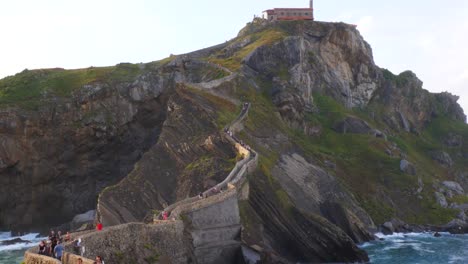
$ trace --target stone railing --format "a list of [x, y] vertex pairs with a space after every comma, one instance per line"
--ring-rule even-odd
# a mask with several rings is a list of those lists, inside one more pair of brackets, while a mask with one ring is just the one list
[[54, 258], [48, 256], [42, 255], [36, 253], [34, 252], [38, 252], [38, 247], [34, 247], [34, 248], [29, 249], [25, 252], [24, 257], [24, 263], [29, 264], [76, 264], [78, 263], [78, 259], [81, 259], [83, 264], [93, 264], [95, 260], [85, 258], [81, 256], [66, 252], [63, 253], [62, 260], [60, 261]]
[[24, 263], [29, 264], [59, 264], [62, 263], [58, 260], [44, 255], [41, 255], [33, 252], [38, 252], [38, 248], [36, 247], [29, 249], [25, 252], [24, 257]]
[[[98, 255], [102, 256], [106, 263], [146, 263], [144, 258], [151, 257], [151, 254], [158, 255], [162, 258], [169, 259], [173, 263], [186, 263], [186, 253], [183, 249], [183, 225], [182, 221], [162, 221], [156, 225], [149, 225], [142, 223], [129, 223], [105, 228], [101, 231], [97, 231], [80, 236], [81, 240], [81, 246], [85, 248], [83, 257], [93, 258]], [[65, 252], [73, 252], [74, 250], [72, 243], [65, 246]], [[67, 253], [64, 258], [68, 257], [72, 260], [76, 260], [78, 256]], [[124, 254], [127, 252], [132, 252], [132, 254]], [[65, 263], [77, 263], [75, 262], [62, 262]]]
[[[170, 218], [178, 217], [171, 214], [177, 207], [187, 207], [184, 205], [188, 205], [217, 194], [228, 189], [228, 185], [231, 184], [235, 186], [240, 186], [245, 178], [246, 174], [251, 173], [255, 168], [258, 162], [258, 154], [251, 149], [247, 149], [242, 142], [242, 141], [235, 137], [233, 133], [240, 131], [243, 127], [239, 124], [247, 117], [250, 106], [250, 103], [244, 103], [241, 113], [233, 122], [224, 129], [226, 135], [228, 140], [240, 148], [239, 152], [244, 153], [249, 153], [242, 160], [237, 163], [225, 179], [221, 182], [202, 193], [202, 197], [197, 196], [188, 198], [175, 203], [165, 208], [163, 212], [167, 212]], [[155, 215], [154, 218], [155, 223], [161, 219], [161, 215]]]

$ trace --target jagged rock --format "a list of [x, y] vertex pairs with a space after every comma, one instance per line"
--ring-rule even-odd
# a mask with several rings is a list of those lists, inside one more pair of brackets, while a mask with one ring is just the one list
[[408, 161], [404, 159], [400, 161], [400, 170], [405, 173], [412, 175], [416, 175], [416, 170], [413, 164]]
[[379, 138], [384, 138], [382, 139], [387, 140], [387, 135], [383, 132], [377, 129], [372, 129], [370, 133], [371, 134], [376, 137]]
[[404, 130], [407, 132], [410, 132], [410, 125], [404, 114], [402, 112], [398, 112], [400, 119], [400, 121]]
[[466, 234], [468, 231], [468, 223], [462, 220], [458, 219], [454, 219], [442, 227], [444, 231], [450, 232], [452, 234]]
[[447, 201], [445, 197], [442, 193], [438, 192], [435, 192], [435, 195], [436, 201], [441, 207], [446, 208], [448, 207], [448, 205]]
[[453, 161], [449, 154], [443, 151], [434, 151], [430, 153], [430, 154], [433, 160], [437, 161], [437, 162], [443, 166], [448, 167], [452, 167], [453, 163]]
[[459, 147], [463, 145], [463, 140], [462, 136], [453, 133], [449, 133], [446, 137], [444, 141], [444, 144], [450, 147]]
[[[446, 189], [451, 192], [453, 192], [458, 195], [462, 195], [464, 194], [464, 190], [459, 183], [451, 181], [444, 181], [443, 183], [442, 181], [442, 186]], [[451, 196], [453, 196], [452, 194]]]
[[382, 226], [381, 231], [382, 229], [383, 234], [388, 235], [393, 234], [395, 230], [393, 226], [392, 222], [385, 222]]
[[76, 215], [71, 222], [70, 225], [71, 230], [75, 230], [81, 227], [86, 224], [90, 224], [94, 223], [96, 214], [96, 211], [94, 210], [90, 210], [86, 212], [85, 213]]
[[457, 120], [461, 121], [466, 123], [466, 115], [465, 115], [463, 110], [459, 104], [456, 102], [459, 100], [459, 96], [454, 95], [448, 92], [443, 92], [441, 93], [435, 94], [436, 100], [441, 103], [439, 104], [442, 106], [442, 110], [450, 116]]
[[467, 217], [464, 210], [460, 210], [459, 214], [457, 215], [457, 219], [462, 220], [460, 221], [465, 221], [466, 223]]
[[349, 133], [364, 134], [368, 134], [373, 131], [372, 130], [368, 123], [358, 118], [352, 117], [348, 116], [350, 117], [346, 117], [343, 121], [336, 123], [333, 127], [333, 128], [336, 132], [344, 134]]
[[380, 230], [385, 234], [401, 233], [405, 233], [410, 232], [414, 230], [414, 227], [412, 227], [406, 223], [401, 220], [395, 218], [390, 221], [388, 221], [381, 225]]
[[[322, 168], [309, 162], [302, 156], [295, 152], [293, 155], [282, 155], [280, 161], [275, 167], [272, 173], [278, 180], [282, 187], [288, 192], [295, 203], [302, 210], [313, 213], [319, 213], [333, 223], [337, 217], [326, 217], [333, 215], [340, 210], [345, 211], [349, 210], [350, 213], [346, 213], [349, 217], [349, 227], [343, 228], [347, 230], [358, 230], [362, 227], [367, 228], [375, 228], [374, 223], [364, 210], [359, 206], [354, 197], [349, 194], [338, 182], [334, 176], [329, 174]], [[338, 208], [335, 204], [340, 204], [343, 208]], [[328, 204], [333, 208], [326, 208]], [[350, 238], [355, 235], [349, 233]], [[352, 218], [354, 214], [356, 219]]]
[[15, 239], [0, 241], [0, 245], [5, 245], [3, 246], [11, 245], [19, 243], [31, 243], [31, 241], [20, 239], [22, 238], [15, 238]]

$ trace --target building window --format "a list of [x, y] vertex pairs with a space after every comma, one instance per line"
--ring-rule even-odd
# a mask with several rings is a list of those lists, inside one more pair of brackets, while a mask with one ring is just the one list
[[308, 14], [309, 13], [305, 13], [306, 17]]

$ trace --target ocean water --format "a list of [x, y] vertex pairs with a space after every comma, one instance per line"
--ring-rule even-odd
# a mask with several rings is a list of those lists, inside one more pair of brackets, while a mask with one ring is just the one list
[[[23, 260], [24, 253], [27, 249], [32, 247], [38, 245], [40, 241], [45, 238], [38, 237], [39, 233], [34, 233], [21, 236], [12, 237], [10, 232], [0, 232], [0, 264], [17, 264], [22, 262]], [[30, 241], [32, 243], [19, 243], [11, 245], [1, 245], [3, 241], [9, 240], [19, 238], [26, 241]]]
[[442, 237], [434, 237], [432, 233], [418, 233], [400, 234], [385, 236], [381, 234], [377, 234], [378, 237], [384, 239], [366, 243], [360, 246], [364, 250], [368, 253], [371, 263], [380, 264], [419, 264], [468, 264], [468, 235], [453, 235], [446, 233], [441, 233]]

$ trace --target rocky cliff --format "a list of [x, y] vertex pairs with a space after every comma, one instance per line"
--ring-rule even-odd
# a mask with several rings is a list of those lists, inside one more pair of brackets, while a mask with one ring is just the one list
[[467, 157], [468, 129], [463, 111], [456, 102], [458, 98], [447, 93], [433, 94], [423, 89], [421, 81], [410, 71], [396, 75], [375, 65], [370, 47], [353, 26], [347, 24], [300, 21], [270, 23], [257, 19], [245, 27], [236, 38], [224, 44], [157, 62], [137, 65], [123, 64], [112, 67], [67, 71], [60, 69], [26, 71], [0, 81], [1, 126], [0, 133], [0, 228], [24, 230], [68, 222], [75, 215], [97, 207], [99, 215], [106, 215], [106, 226], [141, 220], [172, 203], [194, 195], [224, 179], [236, 161], [234, 148], [223, 136], [222, 128], [236, 117], [242, 101], [252, 102], [240, 138], [260, 154], [258, 169], [248, 179], [248, 194], [240, 203], [242, 242], [263, 252], [265, 259], [280, 259], [284, 262], [343, 262], [364, 261], [368, 256], [354, 244], [372, 239], [372, 232], [391, 219], [419, 225], [443, 225], [456, 218], [462, 222], [468, 199], [464, 192], [468, 186]]

